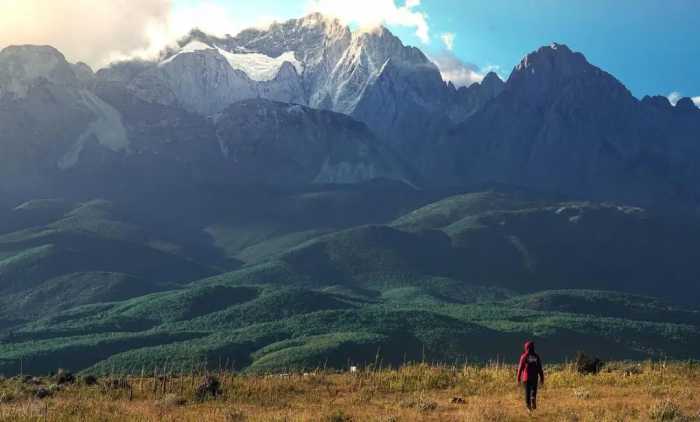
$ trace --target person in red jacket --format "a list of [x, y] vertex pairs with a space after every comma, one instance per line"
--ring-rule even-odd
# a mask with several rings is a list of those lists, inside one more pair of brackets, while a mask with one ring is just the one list
[[535, 353], [535, 346], [533, 341], [527, 341], [524, 346], [525, 352], [520, 356], [519, 365], [517, 373], [517, 380], [518, 384], [523, 383], [524, 385], [526, 403], [528, 410], [536, 410], [536, 401], [538, 386], [538, 377], [541, 385], [544, 385], [544, 374], [542, 366], [542, 362], [538, 354]]

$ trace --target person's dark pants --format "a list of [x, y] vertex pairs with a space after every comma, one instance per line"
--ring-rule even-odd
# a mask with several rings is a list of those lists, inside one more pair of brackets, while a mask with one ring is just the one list
[[537, 378], [533, 381], [529, 380], [524, 383], [525, 399], [527, 408], [531, 410], [536, 410], [536, 400], [538, 387]]

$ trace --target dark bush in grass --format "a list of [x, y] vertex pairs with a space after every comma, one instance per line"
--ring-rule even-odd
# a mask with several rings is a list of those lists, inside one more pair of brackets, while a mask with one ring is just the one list
[[221, 392], [221, 388], [219, 378], [212, 376], [206, 376], [201, 384], [197, 387], [196, 394], [197, 399], [201, 401], [205, 400], [208, 397], [216, 398]]
[[575, 363], [577, 372], [581, 374], [598, 374], [604, 365], [604, 362], [600, 359], [596, 357], [592, 357], [582, 352], [577, 352]]
[[55, 377], [55, 380], [58, 385], [67, 384], [71, 384], [75, 383], [76, 380], [74, 375], [70, 372], [63, 369], [59, 369]]
[[82, 383], [87, 386], [92, 386], [97, 384], [98, 382], [98, 380], [96, 376], [87, 374], [89, 375], [82, 376]]

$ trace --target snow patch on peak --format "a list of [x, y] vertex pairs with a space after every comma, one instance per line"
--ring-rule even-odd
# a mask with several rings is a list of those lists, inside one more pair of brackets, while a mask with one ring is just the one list
[[294, 67], [298, 75], [302, 74], [304, 70], [304, 66], [296, 57], [294, 52], [290, 51], [285, 52], [277, 57], [271, 57], [261, 53], [253, 52], [229, 52], [217, 46], [212, 46], [200, 41], [193, 40], [180, 49], [177, 53], [166, 59], [160, 62], [159, 66], [167, 65], [181, 55], [206, 51], [214, 51], [225, 58], [232, 68], [244, 72], [252, 81], [263, 82], [271, 81], [276, 78], [284, 64], [288, 62]]
[[304, 65], [296, 59], [294, 52], [290, 51], [286, 52], [275, 58], [259, 53], [231, 53], [218, 48], [219, 53], [226, 58], [233, 69], [242, 71], [253, 80], [260, 82], [273, 80], [279, 73], [283, 65], [287, 62], [293, 65], [299, 76], [304, 72]]
[[180, 51], [180, 53], [189, 53], [204, 50], [214, 49], [215, 48], [211, 46], [200, 41], [192, 41], [183, 47]]

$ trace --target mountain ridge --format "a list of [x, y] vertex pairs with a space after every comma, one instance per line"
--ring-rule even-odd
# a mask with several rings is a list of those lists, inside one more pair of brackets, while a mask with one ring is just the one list
[[621, 82], [587, 61], [584, 56], [556, 43], [527, 55], [509, 77], [501, 94], [464, 122], [447, 132], [440, 142], [442, 158], [438, 158], [431, 169], [458, 184], [483, 182], [515, 184], [585, 199], [612, 200], [668, 209], [693, 208], [697, 197], [694, 181], [697, 177], [697, 167], [689, 157], [697, 157], [700, 151], [692, 140], [700, 127], [700, 114], [697, 109], [686, 106], [669, 108], [662, 99], [637, 100]]
[[[44, 184], [49, 191], [47, 179], [70, 173], [83, 156], [128, 167], [137, 150], [157, 154], [150, 166], [168, 156], [167, 172], [175, 174], [178, 166], [187, 168], [177, 180], [225, 180], [226, 165], [218, 156], [216, 144], [200, 142], [211, 135], [210, 118], [237, 101], [259, 98], [340, 112], [366, 124], [377, 139], [373, 142], [404, 163], [405, 174], [396, 177], [421, 187], [471, 186], [489, 183], [516, 185], [584, 199], [615, 200], [656, 208], [693, 210], [699, 194], [691, 181], [700, 177], [700, 170], [693, 160], [700, 152], [693, 139], [700, 122], [700, 114], [691, 99], [682, 99], [674, 106], [661, 97], [637, 99], [613, 76], [588, 62], [584, 56], [556, 42], [526, 55], [504, 83], [495, 73], [488, 73], [480, 83], [458, 89], [443, 80], [437, 66], [415, 47], [406, 46], [386, 28], [354, 33], [336, 20], [315, 14], [218, 39], [196, 30], [154, 62], [134, 61], [117, 63], [94, 73], [87, 65], [71, 64], [53, 47], [12, 47], [4, 49], [0, 61], [0, 92], [4, 92], [5, 120], [13, 137], [0, 143], [14, 162], [6, 171], [6, 188]], [[121, 102], [136, 106], [132, 96], [145, 104], [139, 109], [162, 116], [172, 115], [161, 128], [128, 111]], [[64, 150], [41, 170], [34, 167], [26, 147], [31, 141], [51, 155]], [[177, 135], [169, 125], [188, 120], [187, 136]], [[25, 142], [24, 127], [35, 127], [42, 135]], [[41, 111], [50, 100], [62, 104], [62, 110]], [[25, 65], [40, 62], [29, 74]], [[186, 149], [196, 160], [181, 156]], [[49, 138], [60, 141], [46, 146]], [[125, 114], [137, 120], [124, 121]]]

